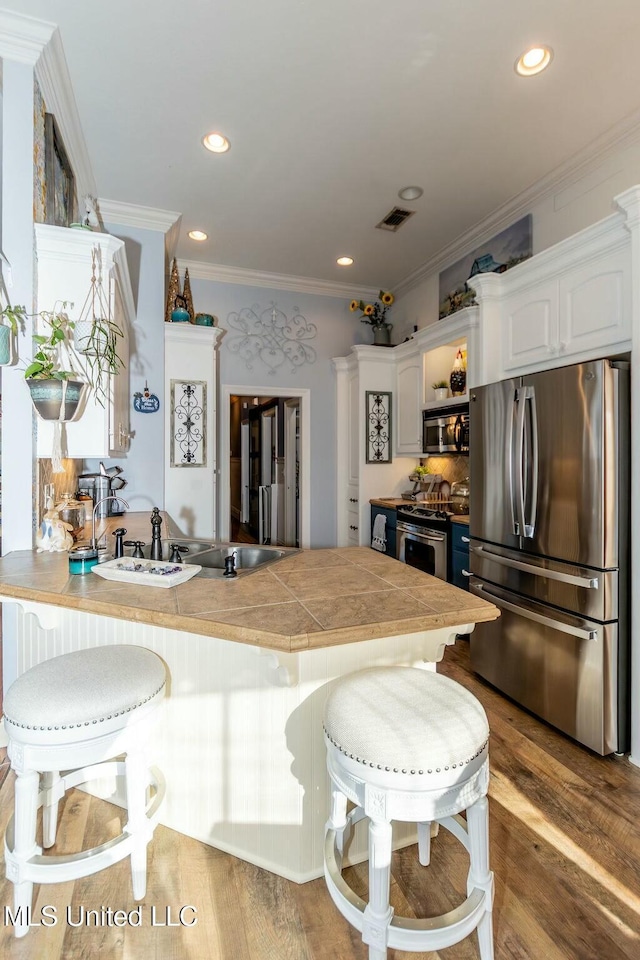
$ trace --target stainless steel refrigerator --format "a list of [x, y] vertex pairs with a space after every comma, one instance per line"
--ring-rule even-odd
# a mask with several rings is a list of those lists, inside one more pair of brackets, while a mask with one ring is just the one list
[[470, 590], [499, 606], [502, 615], [494, 622], [478, 624], [470, 638], [472, 668], [489, 682], [535, 714], [602, 755], [629, 749], [629, 522], [630, 428], [628, 363], [599, 360], [521, 377], [474, 389], [470, 399]]

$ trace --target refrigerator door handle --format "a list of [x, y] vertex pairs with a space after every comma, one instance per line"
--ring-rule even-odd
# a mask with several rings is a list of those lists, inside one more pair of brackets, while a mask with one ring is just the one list
[[520, 606], [494, 594], [479, 583], [475, 582], [472, 587], [474, 593], [483, 593], [489, 601], [499, 608], [505, 609], [517, 615], [553, 629], [587, 641], [596, 640], [598, 635], [597, 631], [581, 628], [563, 621], [548, 617]]
[[517, 405], [516, 424], [516, 435], [514, 455], [511, 469], [515, 472], [515, 489], [516, 513], [515, 534], [525, 536], [526, 523], [525, 518], [524, 466], [525, 406], [525, 388], [519, 388], [516, 392], [515, 401]]
[[546, 579], [556, 580], [565, 583], [588, 589], [599, 589], [599, 579], [572, 575], [540, 567], [499, 555], [483, 546], [473, 546], [470, 551], [481, 558], [486, 558], [501, 565]]
[[[525, 517], [524, 536], [530, 538], [534, 536], [537, 511], [538, 479], [539, 463], [537, 410], [536, 406], [535, 391], [534, 386], [527, 386], [523, 388], [524, 400], [529, 403], [531, 414], [531, 462], [529, 472], [529, 487], [531, 491], [530, 512], [530, 521], [527, 525]], [[524, 507], [524, 487], [523, 489], [523, 511]]]

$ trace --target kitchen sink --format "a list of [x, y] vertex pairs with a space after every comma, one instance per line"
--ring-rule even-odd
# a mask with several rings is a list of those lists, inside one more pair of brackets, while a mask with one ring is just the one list
[[235, 556], [235, 567], [237, 571], [257, 568], [285, 556], [286, 551], [275, 547], [261, 546], [247, 546], [227, 545], [204, 552], [193, 558], [193, 562], [198, 564], [208, 569], [216, 569], [225, 570], [225, 560], [230, 556]]
[[[196, 576], [208, 578], [223, 578], [225, 567], [225, 558], [235, 555], [235, 567], [239, 575], [245, 575], [279, 559], [292, 552], [294, 548], [281, 548], [269, 546], [225, 543], [216, 545], [210, 541], [202, 541], [185, 538], [161, 539], [163, 561], [170, 561], [173, 543], [179, 545], [185, 552], [181, 553], [181, 562], [188, 564], [197, 564], [203, 568]], [[142, 549], [145, 558], [150, 559], [151, 543], [147, 542]], [[132, 556], [133, 547], [125, 547], [125, 556]]]
[[[235, 556], [235, 568], [239, 575], [246, 575], [293, 552], [291, 547], [283, 549], [261, 545], [225, 543], [216, 545], [209, 540], [192, 540], [182, 537], [172, 537], [161, 541], [162, 547], [162, 559], [166, 561], [171, 560], [172, 544], [176, 544], [184, 550], [180, 555], [182, 563], [196, 563], [203, 568], [196, 576], [211, 579], [217, 579], [224, 576], [224, 563], [228, 556]], [[145, 559], [151, 559], [151, 543], [147, 542], [142, 549]], [[130, 557], [133, 553], [133, 547], [125, 547], [125, 556]], [[108, 560], [111, 556], [107, 554], [103, 559]]]

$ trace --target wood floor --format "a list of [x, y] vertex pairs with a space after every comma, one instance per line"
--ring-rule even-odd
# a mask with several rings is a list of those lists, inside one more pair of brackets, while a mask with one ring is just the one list
[[[439, 670], [470, 688], [485, 705], [491, 728], [490, 818], [492, 867], [496, 878], [495, 917], [496, 960], [636, 960], [640, 955], [640, 771], [621, 758], [599, 759], [520, 710], [469, 673], [467, 641], [448, 649]], [[69, 905], [73, 924], [80, 920], [80, 910], [133, 909], [127, 860], [86, 880], [37, 888], [34, 921], [45, 904], [57, 908], [57, 926], [33, 928], [24, 940], [14, 941], [10, 927], [0, 922], [0, 956], [5, 960], [72, 960], [104, 958], [128, 960], [366, 960], [367, 953], [358, 936], [334, 909], [322, 880], [298, 886], [160, 826], [156, 831], [150, 852], [148, 893], [141, 910], [142, 926], [69, 926], [65, 914]], [[463, 850], [443, 829], [433, 844], [433, 865], [421, 869], [413, 847], [393, 855], [392, 901], [397, 912], [411, 916], [441, 913], [463, 897], [467, 863]], [[109, 830], [118, 832], [119, 809], [75, 791], [66, 799], [56, 853], [93, 845], [105, 838], [105, 810]], [[474, 936], [437, 954], [407, 954], [389, 950], [389, 959], [478, 960], [477, 942]], [[12, 803], [13, 775], [0, 767], [0, 829], [4, 831]], [[189, 904], [197, 907], [197, 925], [179, 926], [178, 911]], [[350, 868], [350, 882], [363, 894], [366, 889], [366, 866]], [[10, 884], [0, 881], [0, 911], [11, 902]], [[152, 926], [151, 907], [157, 924], [170, 921], [178, 926]], [[182, 918], [189, 922], [194, 914], [187, 909]]]

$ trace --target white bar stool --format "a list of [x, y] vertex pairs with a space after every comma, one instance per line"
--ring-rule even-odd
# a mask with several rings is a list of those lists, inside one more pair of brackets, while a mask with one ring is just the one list
[[[130, 855], [134, 899], [141, 900], [146, 892], [147, 846], [152, 837], [160, 803], [164, 795], [164, 778], [156, 768], [148, 769], [145, 748], [156, 711], [165, 695], [166, 669], [162, 660], [153, 652], [137, 646], [113, 645], [78, 651], [49, 659], [24, 672], [8, 689], [4, 703], [4, 725], [9, 739], [7, 752], [16, 775], [14, 813], [5, 832], [6, 877], [14, 884], [14, 931], [18, 938], [28, 933], [34, 883], [66, 882], [95, 873]], [[59, 801], [70, 788], [104, 776], [125, 778], [128, 819], [121, 835], [96, 847], [70, 856], [44, 856], [36, 841], [37, 808], [43, 807], [43, 847], [51, 847], [55, 842]], [[126, 754], [124, 761], [115, 759]]]
[[[488, 806], [486, 797], [489, 777], [488, 754], [489, 727], [484, 709], [475, 697], [461, 685], [432, 671], [402, 667], [386, 667], [366, 670], [346, 676], [335, 685], [326, 701], [324, 725], [328, 767], [332, 791], [331, 811], [325, 838], [325, 878], [333, 901], [345, 918], [362, 933], [363, 942], [369, 946], [369, 960], [386, 960], [388, 946], [403, 951], [437, 951], [459, 942], [477, 928], [481, 960], [493, 960], [492, 910], [494, 881], [489, 866]], [[426, 866], [430, 859], [430, 824], [435, 821], [450, 831], [467, 849], [470, 859], [466, 901], [442, 916], [425, 919], [395, 917], [389, 899], [393, 820], [417, 823], [419, 863]], [[353, 825], [365, 817], [369, 819], [369, 903], [355, 894], [342, 877], [342, 859]], [[347, 816], [347, 800], [356, 805]], [[459, 815], [466, 809], [466, 821]]]

